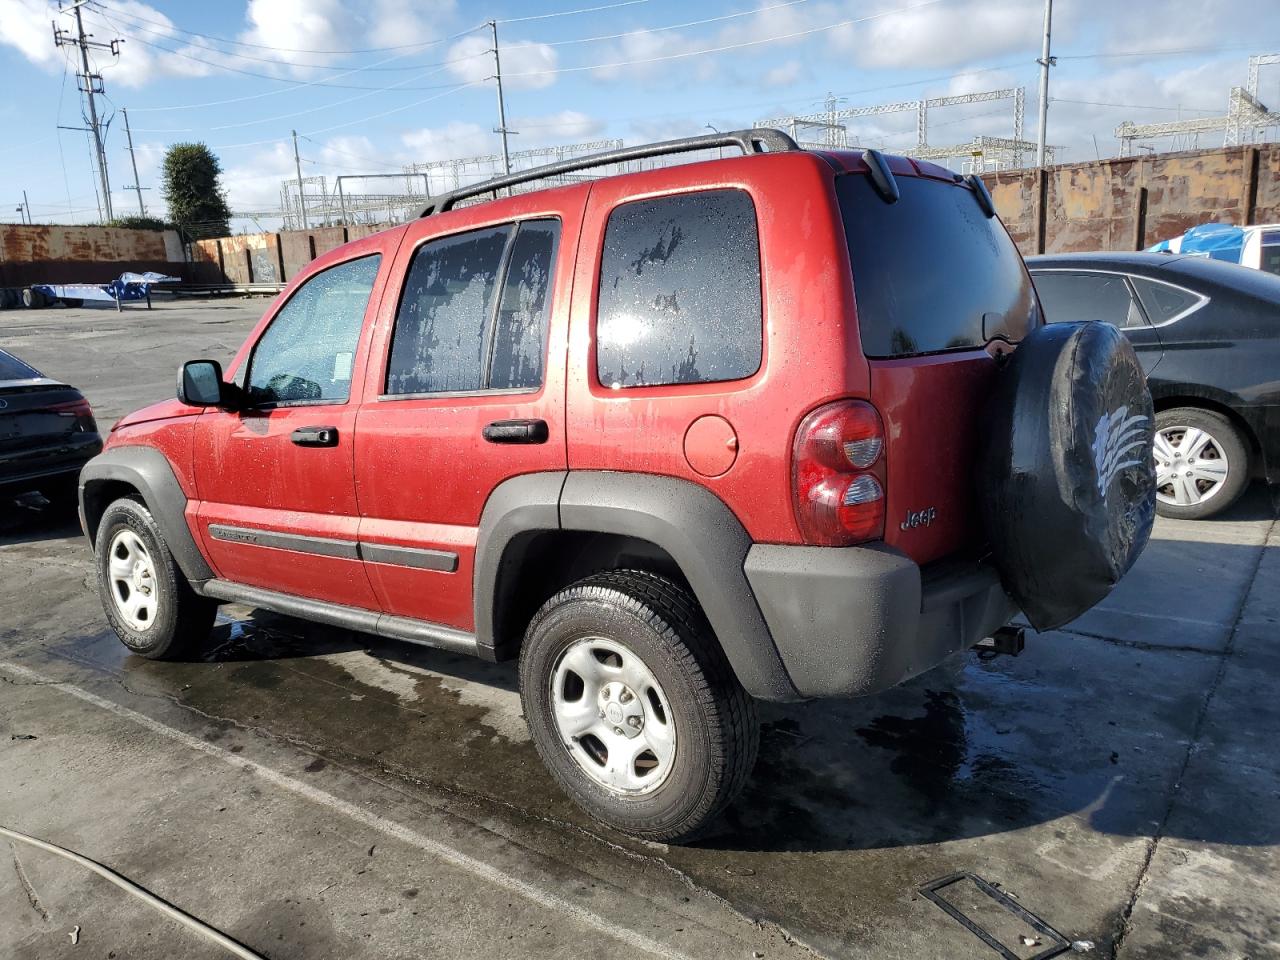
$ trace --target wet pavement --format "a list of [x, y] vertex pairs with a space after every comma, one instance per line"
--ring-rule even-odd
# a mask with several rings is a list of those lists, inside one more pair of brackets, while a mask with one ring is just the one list
[[[1109, 600], [1064, 631], [1029, 636], [1023, 656], [982, 661], [972, 653], [877, 698], [764, 707], [761, 757], [750, 785], [711, 838], [685, 848], [639, 843], [594, 825], [559, 793], [524, 732], [513, 666], [486, 663], [231, 606], [224, 607], [206, 656], [196, 663], [153, 663], [128, 655], [104, 623], [72, 512], [34, 499], [0, 507], [0, 824], [63, 844], [105, 863], [269, 957], [594, 956], [980, 958], [998, 955], [919, 892], [921, 885], [959, 871], [979, 875], [1097, 957], [1280, 957], [1280, 699], [1280, 541], [1265, 491], [1255, 490], [1221, 521], [1160, 523], [1145, 557]], [[83, 388], [104, 421], [170, 392], [177, 362], [201, 355], [226, 361], [264, 304], [232, 301], [112, 314], [82, 309], [0, 313], [0, 342], [28, 361]], [[0, 857], [0, 953], [22, 957], [224, 956], [79, 868], [24, 847]], [[965, 882], [947, 895], [1024, 959], [1052, 945]]]

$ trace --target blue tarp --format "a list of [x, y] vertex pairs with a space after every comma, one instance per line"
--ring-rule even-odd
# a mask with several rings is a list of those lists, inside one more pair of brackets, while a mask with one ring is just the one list
[[1234, 263], [1240, 263], [1246, 233], [1240, 228], [1229, 224], [1209, 223], [1190, 228], [1183, 235], [1158, 243], [1147, 248], [1150, 252], [1169, 252], [1202, 256]]

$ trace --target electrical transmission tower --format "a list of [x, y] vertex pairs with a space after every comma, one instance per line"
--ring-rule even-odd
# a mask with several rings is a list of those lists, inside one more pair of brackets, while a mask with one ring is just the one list
[[1115, 130], [1115, 135], [1120, 141], [1120, 156], [1131, 156], [1138, 140], [1174, 137], [1176, 149], [1181, 138], [1187, 138], [1189, 149], [1198, 146], [1198, 136], [1202, 133], [1223, 132], [1223, 147], [1260, 142], [1270, 130], [1280, 130], [1280, 112], [1271, 109], [1258, 99], [1259, 71], [1260, 66], [1280, 64], [1280, 54], [1251, 55], [1248, 65], [1247, 87], [1233, 86], [1230, 91], [1226, 115], [1156, 123], [1136, 124], [1131, 121], [1122, 122]]
[[113, 216], [107, 160], [104, 145], [106, 123], [100, 121], [95, 97], [104, 93], [102, 76], [90, 67], [89, 50], [107, 50], [115, 57], [119, 57], [119, 39], [103, 42], [91, 39], [93, 35], [85, 32], [81, 9], [90, 0], [78, 0], [65, 9], [59, 3], [59, 13], [74, 15], [75, 32], [60, 28], [55, 20], [52, 25], [55, 47], [74, 46], [78, 48], [80, 56], [80, 69], [76, 72], [78, 88], [85, 96], [88, 116], [84, 117], [88, 130], [92, 136], [96, 166], [100, 181], [103, 209], [106, 219], [111, 220]]

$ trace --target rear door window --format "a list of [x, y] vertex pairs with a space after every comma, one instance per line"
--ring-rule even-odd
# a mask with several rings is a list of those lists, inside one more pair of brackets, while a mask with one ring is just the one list
[[35, 379], [41, 376], [36, 370], [7, 352], [0, 350], [0, 381]]
[[388, 396], [397, 396], [497, 390], [535, 390], [542, 385], [546, 333], [551, 301], [551, 282], [560, 228], [559, 220], [548, 219], [501, 225], [428, 241], [414, 254], [395, 322], [385, 389]]
[[597, 317], [597, 367], [599, 382], [613, 388], [728, 381], [750, 377], [760, 368], [763, 346], [760, 252], [754, 203], [745, 191], [727, 188], [624, 203], [611, 212], [605, 234]]
[[1136, 276], [1130, 278], [1152, 323], [1159, 324], [1171, 322], [1205, 302], [1205, 298], [1196, 293], [1173, 285]]
[[850, 253], [861, 342], [866, 357], [896, 357], [976, 348], [997, 337], [1017, 342], [1038, 322], [1035, 298], [1020, 255], [998, 218], [986, 218], [972, 191], [956, 184], [914, 176], [897, 177], [901, 199], [889, 205], [875, 192], [868, 175], [852, 174], [837, 178], [837, 193]]
[[1146, 321], [1124, 276], [1119, 274], [1094, 272], [1044, 271], [1035, 273], [1035, 283], [1047, 322], [1103, 321], [1123, 329], [1145, 328]]

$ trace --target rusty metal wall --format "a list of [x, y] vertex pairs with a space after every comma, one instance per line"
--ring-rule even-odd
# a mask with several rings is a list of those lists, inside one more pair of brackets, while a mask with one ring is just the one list
[[170, 259], [175, 249], [181, 250], [176, 237], [166, 238], [172, 232], [93, 226], [0, 224], [0, 286], [17, 287], [34, 283], [109, 282], [125, 271], [153, 271], [186, 277], [183, 270], [184, 263]]
[[1219, 149], [1139, 156], [1049, 167], [1044, 171], [1025, 170], [1005, 171], [983, 175], [1000, 214], [1023, 254], [1093, 250], [1136, 250], [1180, 234], [1191, 226], [1214, 221], [1245, 225], [1280, 220], [1280, 143]]

